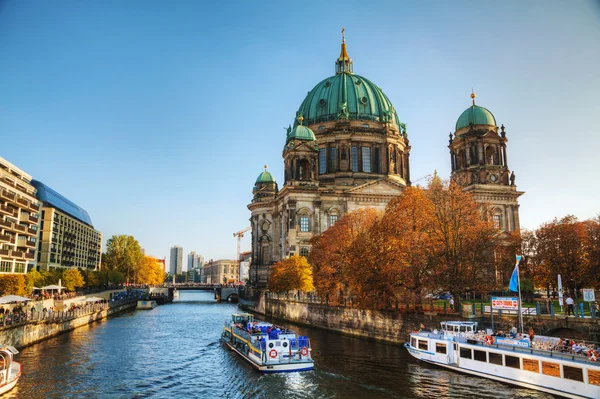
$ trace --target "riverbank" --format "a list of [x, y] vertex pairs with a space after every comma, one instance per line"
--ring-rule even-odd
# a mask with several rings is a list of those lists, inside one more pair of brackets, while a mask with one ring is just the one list
[[[247, 310], [269, 317], [290, 321], [294, 323], [309, 326], [364, 339], [385, 342], [391, 344], [400, 345], [407, 341], [410, 331], [417, 329], [422, 325], [430, 329], [438, 329], [441, 321], [460, 320], [478, 321], [480, 329], [493, 328], [490, 317], [472, 317], [464, 318], [454, 314], [442, 314], [435, 312], [420, 311], [406, 312], [367, 310], [348, 307], [337, 307], [324, 304], [301, 302], [290, 300], [269, 298], [263, 294], [254, 301], [240, 299], [240, 307]], [[552, 335], [559, 334], [594, 341], [600, 341], [600, 324], [598, 319], [590, 319], [542, 315], [533, 317], [525, 317], [524, 326], [533, 327], [537, 334]], [[495, 315], [493, 329], [507, 331], [518, 323], [516, 315], [499, 316]]]
[[[0, 342], [19, 348], [26, 347], [55, 336], [75, 329], [79, 327], [105, 319], [112, 315], [135, 309], [137, 302], [137, 297], [126, 298], [116, 301], [97, 303], [82, 303], [86, 297], [73, 298], [70, 302], [81, 304], [78, 309], [53, 312], [49, 313], [38, 311], [27, 313], [27, 317], [18, 320], [10, 325], [0, 327]], [[54, 306], [51, 299], [42, 304], [49, 308]], [[98, 297], [111, 296], [108, 292]], [[63, 305], [70, 305], [69, 302]]]

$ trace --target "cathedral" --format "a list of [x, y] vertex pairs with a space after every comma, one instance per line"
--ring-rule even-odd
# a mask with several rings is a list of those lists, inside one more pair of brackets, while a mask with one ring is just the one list
[[[251, 286], [264, 287], [268, 281], [270, 266], [277, 261], [295, 255], [308, 256], [310, 249], [309, 239], [325, 231], [345, 214], [361, 208], [369, 207], [384, 210], [388, 202], [410, 185], [410, 145], [405, 124], [400, 121], [394, 107], [382, 90], [368, 79], [354, 73], [352, 60], [347, 53], [345, 40], [342, 35], [341, 53], [335, 62], [335, 75], [322, 80], [309, 92], [298, 110], [293, 124], [288, 127], [282, 154], [284, 165], [284, 180], [280, 186], [266, 168], [258, 177], [253, 188], [253, 198], [248, 207], [251, 212], [252, 244], [252, 261], [249, 276]], [[486, 109], [476, 105], [472, 93], [473, 103], [458, 119], [454, 135], [450, 134], [449, 148], [451, 156], [452, 176], [460, 180], [467, 191], [472, 192], [477, 201], [491, 205], [494, 222], [501, 229], [508, 232], [519, 229], [518, 206], [517, 199], [521, 192], [516, 191], [514, 174], [507, 169], [506, 136], [503, 125], [499, 135], [494, 116]]]

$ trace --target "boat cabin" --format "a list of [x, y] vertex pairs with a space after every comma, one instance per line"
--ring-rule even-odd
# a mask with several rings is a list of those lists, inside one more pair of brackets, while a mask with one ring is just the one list
[[254, 315], [252, 314], [247, 313], [244, 313], [240, 314], [232, 314], [232, 322], [235, 323], [240, 323], [244, 325], [254, 322]]
[[471, 335], [477, 332], [477, 328], [478, 322], [450, 321], [448, 322], [441, 322], [441, 328], [444, 335], [456, 335], [454, 336], [463, 335]]

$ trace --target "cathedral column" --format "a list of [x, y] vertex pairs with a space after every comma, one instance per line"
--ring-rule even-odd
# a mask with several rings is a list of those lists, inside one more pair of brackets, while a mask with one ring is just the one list
[[485, 157], [484, 148], [483, 143], [481, 139], [479, 139], [478, 143], [479, 161], [480, 165], [482, 163], [481, 160], [484, 160], [483, 163], [485, 163]]
[[351, 172], [352, 170], [352, 144], [350, 140], [346, 140], [345, 143], [347, 150], [347, 162], [348, 160], [347, 167], [347, 172]]
[[506, 144], [502, 144], [502, 153], [504, 162], [504, 166], [507, 167], [507, 159], [506, 148]]
[[465, 137], [465, 139], [463, 141], [463, 146], [466, 159], [466, 163], [465, 164], [466, 166], [470, 166], [471, 164], [470, 153], [470, 149]]
[[451, 171], [454, 172], [455, 170], [455, 164], [454, 153], [451, 149], [450, 153], [451, 163]]
[[410, 186], [410, 166], [409, 162], [410, 152], [406, 152], [405, 159], [406, 164], [405, 167], [405, 173], [406, 175], [405, 180], [408, 186], [409, 184]]
[[315, 201], [313, 202], [314, 214], [314, 230], [313, 228], [314, 235], [318, 235], [322, 232], [321, 227], [322, 226], [321, 219], [321, 214], [320, 209], [322, 201]]

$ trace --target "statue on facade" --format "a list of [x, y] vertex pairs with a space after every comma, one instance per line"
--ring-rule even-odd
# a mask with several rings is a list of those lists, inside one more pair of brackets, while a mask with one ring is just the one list
[[515, 176], [514, 171], [512, 171], [510, 177], [510, 185], [513, 186], [515, 185]]

